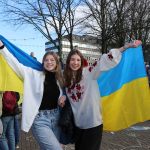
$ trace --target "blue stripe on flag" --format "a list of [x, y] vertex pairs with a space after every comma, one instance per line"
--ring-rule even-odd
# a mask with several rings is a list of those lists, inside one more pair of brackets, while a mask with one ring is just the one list
[[139, 78], [146, 77], [146, 73], [145, 68], [143, 57], [142, 48], [142, 46], [140, 46], [136, 48], [130, 48], [124, 52], [120, 63], [114, 68], [106, 72], [102, 73], [100, 77], [98, 78], [98, 82], [101, 95], [102, 96], [107, 96], [113, 93], [119, 89], [125, 84], [132, 81], [137, 79]]
[[40, 71], [42, 71], [43, 68], [41, 63], [36, 60], [26, 53], [17, 47], [2, 36], [0, 34], [0, 39], [11, 53], [18, 59], [18, 61], [24, 65]]

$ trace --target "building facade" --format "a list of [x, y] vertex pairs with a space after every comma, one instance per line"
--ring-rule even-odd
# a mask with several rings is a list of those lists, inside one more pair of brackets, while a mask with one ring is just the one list
[[[100, 51], [99, 41], [96, 37], [84, 35], [82, 36], [77, 35], [73, 35], [73, 45], [74, 49], [78, 49], [84, 56], [87, 60], [89, 64], [92, 64], [95, 60], [99, 59], [101, 54]], [[65, 64], [67, 56], [70, 51], [70, 43], [68, 39], [68, 36], [67, 35], [63, 37], [62, 42], [62, 55], [63, 61]], [[58, 52], [58, 50], [56, 46], [51, 42], [46, 42], [45, 45], [45, 51], [48, 52], [46, 51], [51, 51]], [[55, 41], [57, 46], [58, 46], [58, 43], [56, 39]]]

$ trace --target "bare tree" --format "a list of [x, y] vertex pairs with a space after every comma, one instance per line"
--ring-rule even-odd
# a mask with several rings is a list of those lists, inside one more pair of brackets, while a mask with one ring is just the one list
[[67, 37], [70, 43], [70, 49], [73, 50], [73, 33], [76, 26], [77, 26], [82, 22], [83, 22], [84, 19], [80, 18], [76, 18], [76, 16], [77, 10], [80, 5], [82, 1], [83, 0], [75, 0], [77, 1], [72, 0], [68, 0], [68, 9], [67, 18], [64, 25], [67, 33], [68, 35]]
[[[58, 50], [60, 57], [62, 53], [62, 49], [61, 45], [63, 35], [66, 33], [67, 28], [65, 28], [66, 22], [68, 19], [68, 13], [72, 11], [71, 10], [69, 3], [70, 2], [74, 3], [73, 2], [73, 0], [21, 0], [23, 1], [17, 0], [0, 0], [1, 7], [3, 7], [4, 8], [2, 13], [1, 14], [3, 13], [5, 16], [3, 20], [14, 24], [14, 25], [18, 25], [29, 24], [35, 27], [41, 34], [48, 39], [48, 41], [52, 42], [54, 46], [58, 49]], [[73, 24], [70, 26], [74, 26]], [[56, 41], [55, 39], [57, 39], [57, 43]]]
[[110, 24], [112, 24], [112, 33], [113, 37], [112, 39], [112, 43], [115, 43], [116, 46], [122, 46], [124, 44], [126, 36], [128, 29], [128, 25], [130, 24], [126, 24], [125, 20], [126, 21], [128, 17], [129, 16], [125, 16], [128, 15], [129, 8], [125, 6], [127, 5], [125, 4], [129, 1], [127, 0], [112, 0], [111, 3], [111, 7], [109, 9], [109, 14], [108, 12], [109, 16]]
[[[150, 38], [150, 1], [148, 0], [145, 0], [141, 1], [136, 1], [136, 10], [134, 18], [133, 26], [132, 30], [134, 35], [137, 39], [141, 39], [143, 43], [143, 46], [144, 54], [147, 58], [147, 51], [149, 51], [150, 53], [150, 50], [148, 46], [149, 46]], [[134, 3], [135, 0], [133, 0]]]
[[85, 2], [89, 9], [88, 13], [87, 11], [86, 13], [88, 17], [87, 22], [85, 22], [85, 27], [89, 28], [91, 29], [91, 33], [95, 34], [100, 40], [101, 41], [100, 46], [101, 44], [101, 52], [103, 53], [107, 52], [107, 48], [109, 44], [109, 42], [112, 37], [112, 31], [111, 33], [112, 28], [112, 24], [110, 24], [109, 16], [108, 11], [111, 4], [109, 0], [85, 0]]
[[[134, 38], [138, 38], [142, 40], [144, 45], [146, 45], [146, 43], [150, 40], [150, 36], [148, 35], [150, 30], [150, 2], [149, 0], [145, 0], [141, 1], [133, 0], [132, 7], [133, 8], [131, 12], [133, 15], [133, 16], [130, 20], [132, 19], [132, 23], [131, 30], [133, 34], [136, 37]], [[134, 12], [133, 10], [134, 8]]]
[[[150, 39], [150, 1], [146, 0], [138, 1], [140, 0], [21, 0], [0, 0], [1, 7], [5, 9], [0, 13], [5, 15], [4, 20], [15, 24], [16, 25], [29, 24], [33, 26], [47, 38], [51, 42], [59, 49], [59, 54], [61, 57], [62, 41], [63, 36], [67, 33], [69, 38], [70, 43], [70, 48], [73, 49], [72, 38], [76, 25], [83, 24], [84, 28], [88, 29], [87, 34], [94, 35], [99, 38], [101, 42], [99, 44], [101, 45], [102, 53], [107, 52], [107, 47], [114, 43], [117, 46], [121, 46], [125, 41], [126, 35], [133, 36], [137, 39], [141, 39], [145, 48]], [[76, 20], [75, 16], [77, 9], [80, 5], [82, 1], [86, 4], [86, 12], [84, 8], [83, 11], [86, 16], [81, 19]], [[54, 40], [57, 38], [58, 43]], [[55, 34], [57, 36], [52, 36]]]
[[148, 0], [138, 1], [140, 0], [84, 0], [88, 7], [90, 11], [86, 12], [88, 17], [88, 22], [85, 22], [85, 27], [90, 29], [92, 33], [100, 37], [101, 40], [102, 52], [106, 52], [107, 50], [107, 46], [110, 45], [115, 44], [115, 46], [119, 46], [123, 45], [127, 36], [137, 39], [141, 39], [143, 42], [144, 48], [147, 44], [149, 40], [150, 42], [150, 33], [149, 35], [150, 27], [150, 1]]
[[141, 39], [143, 42], [144, 47], [147, 43], [150, 37], [148, 34], [149, 33], [150, 21], [150, 11], [149, 13], [150, 7], [150, 1], [148, 0], [141, 1], [135, 0], [113, 0], [112, 2], [112, 6], [113, 10], [110, 17], [111, 23], [112, 25], [114, 22], [115, 26], [113, 28], [114, 35], [116, 43], [118, 43], [118, 46], [122, 45], [125, 41], [125, 39], [128, 35], [128, 39], [130, 42], [131, 38], [136, 39]]

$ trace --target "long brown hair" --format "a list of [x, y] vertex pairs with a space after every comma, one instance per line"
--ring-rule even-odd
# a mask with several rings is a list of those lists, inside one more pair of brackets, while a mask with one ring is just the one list
[[72, 50], [68, 55], [66, 62], [66, 64], [64, 72], [65, 82], [65, 86], [67, 87], [71, 86], [73, 79], [73, 72], [71, 68], [70, 67], [70, 61], [72, 56], [77, 54], [81, 59], [81, 66], [77, 72], [75, 78], [74, 84], [80, 82], [82, 78], [82, 72], [84, 64], [84, 58], [80, 51], [78, 50]]
[[64, 82], [62, 73], [61, 69], [61, 65], [59, 60], [59, 56], [54, 52], [50, 52], [52, 51], [45, 53], [45, 55], [43, 57], [42, 62], [43, 68], [43, 72], [46, 73], [46, 69], [44, 67], [44, 62], [46, 58], [48, 55], [52, 55], [54, 58], [56, 62], [56, 68], [54, 69], [56, 80], [58, 80], [59, 83], [62, 88], [64, 87]]

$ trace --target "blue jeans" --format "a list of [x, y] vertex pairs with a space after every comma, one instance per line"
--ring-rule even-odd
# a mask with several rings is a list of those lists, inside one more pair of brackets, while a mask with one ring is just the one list
[[52, 110], [43, 110], [41, 111], [37, 114], [32, 126], [32, 132], [35, 138], [39, 144], [41, 149], [42, 150], [62, 150], [62, 148], [59, 142], [60, 136], [60, 128], [58, 126], [58, 121], [60, 112], [59, 109], [54, 109]]
[[1, 138], [0, 136], [0, 149], [5, 150], [15, 150], [15, 142], [14, 127], [14, 116], [6, 116], [8, 117], [3, 117], [1, 118], [3, 125], [3, 133]]
[[14, 122], [15, 136], [15, 145], [19, 144], [20, 132], [20, 126], [19, 119], [19, 115], [17, 115], [19, 114], [15, 115]]

